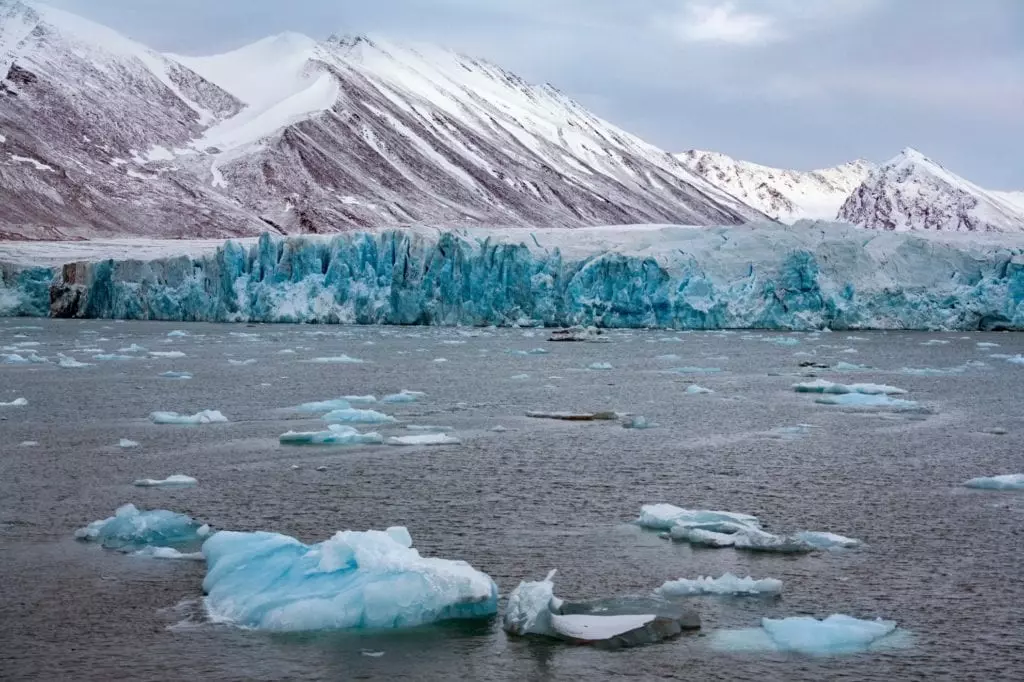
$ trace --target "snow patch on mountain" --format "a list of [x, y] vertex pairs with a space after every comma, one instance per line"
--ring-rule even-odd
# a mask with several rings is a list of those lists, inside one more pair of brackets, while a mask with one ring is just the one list
[[831, 168], [808, 171], [786, 170], [734, 159], [724, 154], [709, 151], [689, 150], [676, 156], [684, 165], [710, 182], [739, 198], [749, 205], [784, 223], [791, 224], [801, 219], [833, 220], [839, 209], [856, 187], [861, 184], [874, 167], [868, 161], [858, 160]]

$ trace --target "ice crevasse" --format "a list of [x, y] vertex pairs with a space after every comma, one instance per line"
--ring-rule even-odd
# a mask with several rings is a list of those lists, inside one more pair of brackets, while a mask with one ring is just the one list
[[641, 226], [571, 230], [433, 230], [422, 228], [316, 236], [270, 237], [189, 251], [145, 260], [70, 260], [61, 266], [41, 265], [23, 252], [0, 249], [0, 314], [164, 320], [479, 325], [537, 324], [624, 327], [817, 329], [1024, 329], [1024, 237], [870, 232], [843, 225], [804, 222], [790, 227], [766, 225], [720, 228]]

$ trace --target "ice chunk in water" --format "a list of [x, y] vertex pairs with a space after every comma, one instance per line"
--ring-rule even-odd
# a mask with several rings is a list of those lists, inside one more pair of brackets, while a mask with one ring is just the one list
[[95, 521], [75, 532], [75, 537], [82, 540], [96, 542], [106, 548], [132, 551], [150, 547], [185, 547], [197, 544], [210, 534], [210, 527], [186, 515], [164, 510], [141, 511], [132, 504], [126, 504], [117, 509], [114, 516], [103, 520]]
[[707, 374], [720, 373], [722, 370], [716, 367], [709, 367], [687, 366], [685, 367], [673, 368], [670, 372], [681, 374]]
[[86, 363], [78, 361], [72, 357], [61, 353], [57, 353], [59, 360], [58, 365], [63, 368], [81, 368], [91, 366], [91, 363]]
[[714, 632], [711, 645], [718, 650], [741, 651], [766, 651], [793, 652], [811, 655], [851, 654], [870, 650], [897, 630], [897, 622], [884, 620], [862, 620], [836, 613], [823, 620], [805, 616], [780, 619], [762, 619], [760, 628]]
[[139, 487], [190, 487], [198, 485], [197, 479], [186, 475], [176, 474], [163, 479], [139, 479], [134, 481], [133, 485]]
[[395, 421], [394, 417], [372, 410], [364, 410], [353, 408], [340, 409], [329, 412], [321, 417], [322, 421], [330, 422], [363, 423], [372, 424], [385, 423], [391, 423]]
[[351, 407], [350, 400], [343, 398], [309, 402], [298, 405], [295, 409], [304, 412], [324, 412], [336, 410], [345, 410]]
[[338, 356], [324, 357], [318, 357], [307, 361], [307, 362], [319, 364], [364, 364], [363, 360], [348, 356], [348, 355], [343, 354]]
[[657, 424], [648, 421], [646, 417], [640, 415], [636, 415], [623, 418], [622, 422], [623, 428], [634, 429], [645, 429], [654, 428], [658, 426]]
[[826, 549], [849, 548], [856, 547], [862, 544], [860, 540], [843, 536], [834, 533], [819, 531], [804, 531], [794, 534], [796, 539], [811, 545], [819, 549]]
[[754, 579], [750, 577], [740, 578], [730, 573], [726, 573], [718, 578], [706, 577], [702, 576], [695, 579], [680, 579], [664, 583], [656, 592], [664, 596], [672, 597], [706, 595], [750, 595], [777, 594], [781, 593], [783, 585], [782, 581], [774, 578]]
[[137, 359], [137, 356], [114, 354], [108, 354], [105, 353], [93, 355], [93, 359], [101, 361], [124, 361]]
[[176, 412], [154, 412], [150, 414], [150, 420], [157, 424], [194, 425], [229, 422], [228, 420], [220, 411], [210, 410], [205, 410], [193, 415], [183, 415]]
[[1024, 473], [1017, 474], [1008, 474], [989, 477], [980, 477], [969, 480], [964, 485], [971, 488], [994, 490], [1024, 490]]
[[379, 444], [383, 442], [383, 438], [380, 434], [375, 432], [361, 433], [353, 427], [337, 424], [330, 424], [327, 431], [311, 432], [298, 432], [290, 431], [283, 434], [279, 437], [279, 443], [289, 445], [340, 445], [363, 444]]
[[0, 407], [14, 407], [27, 406], [28, 404], [28, 399], [21, 397], [9, 402], [0, 402]]
[[280, 631], [302, 631], [340, 629], [373, 629], [414, 627], [444, 620], [487, 617], [497, 612], [497, 587], [490, 577], [462, 561], [421, 557], [405, 528], [392, 528], [387, 531], [339, 532], [326, 541], [308, 546], [291, 537], [269, 532], [245, 533], [222, 531], [209, 538], [201, 549], [207, 561], [207, 574], [203, 584], [207, 610], [213, 618], [252, 628]]
[[172, 560], [181, 560], [204, 561], [204, 555], [200, 552], [194, 552], [184, 553], [172, 547], [146, 547], [132, 553], [132, 556]]
[[246, 366], [256, 364], [257, 361], [254, 357], [249, 359], [242, 360], [230, 359], [228, 360], [228, 364], [234, 366]]
[[918, 407], [917, 401], [890, 398], [886, 395], [875, 394], [849, 393], [840, 395], [828, 395], [815, 399], [815, 403], [852, 407], [865, 407], [869, 408], [884, 407], [898, 409], [909, 409]]
[[1019, 354], [1005, 359], [1006, 361], [1013, 364], [1024, 365], [1024, 355]]
[[119, 447], [124, 449], [137, 447], [139, 444], [138, 442], [131, 440], [123, 438], [119, 440]]
[[674, 526], [682, 522], [712, 525], [717, 524], [725, 524], [733, 531], [737, 525], [759, 528], [760, 523], [756, 516], [739, 513], [720, 511], [685, 509], [669, 504], [663, 504], [644, 505], [641, 510], [641, 514], [636, 523], [640, 526], [656, 530], [669, 530]]
[[147, 348], [134, 343], [129, 346], [118, 349], [118, 353], [130, 353], [147, 352]]
[[588, 369], [593, 370], [610, 370], [614, 369], [610, 363], [604, 362], [597, 362], [591, 363], [588, 367]]
[[450, 445], [461, 444], [461, 441], [457, 438], [449, 436], [443, 433], [431, 433], [425, 434], [396, 437], [387, 438], [387, 444], [397, 446], [438, 445]]
[[837, 394], [839, 395], [855, 393], [870, 395], [898, 395], [908, 393], [903, 389], [886, 385], [866, 383], [844, 384], [836, 383], [821, 379], [813, 381], [795, 384], [793, 387], [796, 392], [807, 393]]
[[691, 395], [696, 395], [711, 394], [715, 391], [695, 384], [691, 384], [693, 385], [688, 386], [684, 393]]
[[178, 359], [186, 357], [186, 353], [179, 351], [150, 351], [149, 355], [154, 358], [173, 359]]
[[174, 330], [167, 333], [167, 337], [186, 337], [190, 336], [190, 333], [184, 330]]
[[160, 376], [164, 378], [179, 380], [189, 380], [193, 378], [193, 376], [190, 372], [180, 371], [168, 371], [160, 374]]
[[427, 395], [426, 393], [418, 391], [403, 390], [399, 393], [384, 396], [381, 400], [382, 403], [398, 404], [399, 403], [412, 403]]

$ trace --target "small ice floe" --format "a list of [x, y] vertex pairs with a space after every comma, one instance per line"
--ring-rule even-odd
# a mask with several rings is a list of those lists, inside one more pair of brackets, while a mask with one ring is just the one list
[[187, 337], [192, 335], [187, 331], [178, 329], [167, 333], [166, 337]]
[[847, 537], [833, 533], [821, 531], [802, 531], [795, 534], [794, 537], [819, 549], [846, 549], [860, 546], [863, 543], [857, 539]]
[[615, 368], [609, 363], [605, 362], [595, 362], [588, 365], [588, 369], [593, 370], [611, 370]]
[[987, 349], [1000, 347], [1000, 344], [991, 342], [977, 342], [976, 347], [983, 349]]
[[787, 652], [818, 656], [850, 654], [888, 648], [898, 643], [893, 639], [897, 630], [897, 622], [889, 620], [863, 620], [840, 614], [834, 614], [823, 620], [805, 616], [776, 619], [762, 618], [760, 628], [715, 631], [712, 635], [711, 642], [713, 648], [720, 651], [745, 652]]
[[385, 423], [391, 423], [396, 421], [394, 417], [374, 410], [364, 410], [353, 408], [344, 408], [331, 411], [321, 417], [322, 421], [331, 422], [356, 423], [376, 424]]
[[0, 402], [0, 407], [20, 407], [29, 405], [27, 398], [21, 397], [8, 402]]
[[367, 649], [360, 649], [360, 655], [373, 658], [377, 658], [381, 657], [385, 655], [384, 651], [371, 650]]
[[1006, 361], [1012, 364], [1024, 365], [1024, 355], [1020, 354], [1006, 358]]
[[279, 442], [284, 445], [343, 445], [366, 444], [381, 444], [384, 440], [380, 434], [375, 432], [361, 433], [355, 428], [339, 424], [330, 424], [327, 431], [307, 432], [288, 431], [279, 437]]
[[40, 443], [38, 441], [28, 440], [24, 441], [19, 444], [20, 447], [34, 447], [39, 445]]
[[416, 402], [427, 395], [425, 392], [408, 390], [403, 389], [400, 393], [388, 395], [384, 396], [381, 400], [382, 403], [394, 404], [411, 403]]
[[810, 434], [814, 426], [809, 424], [798, 424], [798, 425], [786, 427], [775, 427], [766, 433], [770, 437], [785, 440], [796, 440]]
[[201, 551], [184, 553], [172, 547], [145, 547], [145, 548], [132, 552], [132, 556], [170, 560], [204, 561], [204, 557]]
[[678, 604], [655, 598], [614, 598], [581, 603], [570, 603], [554, 596], [553, 579], [556, 571], [551, 571], [543, 581], [524, 581], [510, 594], [503, 618], [503, 629], [510, 634], [518, 636], [540, 636], [563, 640], [575, 644], [585, 644], [605, 648], [619, 648], [654, 643], [680, 635], [685, 630], [696, 630], [700, 628], [700, 619], [696, 612], [682, 607]]
[[938, 339], [931, 339], [922, 343], [919, 345], [926, 346], [931, 346], [946, 345], [950, 343], [950, 340]]
[[676, 361], [681, 359], [679, 355], [673, 354], [667, 354], [663, 355], [658, 355], [655, 359], [663, 361]]
[[61, 353], [57, 353], [59, 360], [58, 365], [62, 368], [81, 368], [91, 366], [91, 363], [87, 363], [81, 362], [72, 357]]
[[256, 364], [257, 360], [254, 358], [251, 358], [242, 360], [232, 359], [228, 359], [228, 364], [232, 366], [246, 366]]
[[722, 372], [721, 368], [713, 367], [685, 366], [684, 367], [672, 368], [671, 372], [679, 374], [712, 374]]
[[694, 384], [692, 384], [685, 389], [685, 393], [691, 395], [698, 395], [711, 394], [715, 392], [710, 389]]
[[137, 359], [137, 356], [126, 355], [122, 354], [113, 354], [103, 353], [101, 354], [97, 354], [93, 356], [93, 360], [104, 361], [125, 361]]
[[822, 379], [818, 379], [814, 381], [794, 384], [793, 389], [799, 393], [839, 394], [837, 395], [856, 393], [868, 395], [900, 395], [908, 393], [903, 389], [886, 385], [866, 383], [844, 384], [836, 383]]
[[192, 373], [184, 371], [168, 371], [160, 374], [159, 377], [166, 378], [176, 380], [191, 380], [193, 377]]
[[595, 327], [590, 327], [574, 326], [574, 327], [552, 330], [547, 341], [558, 342], [607, 342], [611, 340], [602, 330]]
[[303, 412], [325, 412], [335, 410], [342, 410], [351, 408], [349, 399], [344, 398], [339, 398], [320, 401], [309, 402], [298, 405], [293, 409]]
[[509, 380], [520, 381], [530, 380], [530, 374], [519, 374], [511, 376]]
[[654, 428], [659, 425], [649, 421], [645, 416], [638, 415], [624, 417], [621, 422], [623, 427], [629, 429], [638, 429], [638, 430]]
[[442, 426], [409, 424], [404, 427], [408, 430], [417, 431], [440, 431], [442, 432], [447, 430], [447, 427]]
[[526, 416], [531, 418], [561, 420], [566, 421], [613, 421], [619, 418], [618, 414], [612, 411], [588, 413], [560, 412], [532, 411], [527, 411]]
[[864, 341], [868, 341], [869, 339], [865, 337], [858, 336], [854, 336], [850, 335], [852, 336], [847, 336], [846, 335], [845, 340], [851, 341], [855, 341], [859, 342]]
[[850, 407], [874, 408], [911, 409], [919, 407], [917, 401], [890, 398], [888, 395], [880, 394], [849, 393], [840, 395], [826, 395], [815, 399], [815, 403], [830, 405]]
[[773, 578], [755, 579], [751, 577], [740, 578], [730, 573], [726, 573], [718, 578], [706, 577], [702, 576], [695, 579], [681, 579], [666, 582], [656, 590], [657, 594], [667, 597], [681, 597], [705, 595], [735, 595], [739, 596], [754, 595], [776, 595], [782, 593], [783, 581]]
[[984, 368], [989, 366], [981, 361], [969, 361], [962, 365], [944, 368], [933, 368], [929, 367], [921, 368], [911, 368], [905, 367], [900, 370], [902, 374], [917, 376], [949, 376], [962, 374], [970, 369]]
[[432, 361], [435, 363], [447, 363], [448, 359], [447, 358], [439, 357], [440, 358], [436, 358]]
[[133, 485], [137, 487], [192, 487], [198, 485], [198, 480], [192, 477], [180, 474], [176, 474], [163, 479], [139, 479], [134, 481]]
[[987, 477], [980, 477], [972, 479], [964, 483], [965, 487], [990, 490], [1024, 490], [1024, 473], [1008, 474]]
[[508, 431], [509, 430], [505, 427], [501, 425], [498, 425], [490, 429], [491, 432], [503, 433]]
[[169, 359], [178, 359], [187, 357], [185, 353], [180, 351], [149, 351], [149, 355], [154, 358]]
[[373, 395], [347, 395], [342, 397], [342, 399], [354, 404], [360, 404], [377, 403], [377, 398]]
[[204, 410], [192, 415], [183, 415], [176, 412], [162, 411], [152, 412], [149, 418], [156, 424], [181, 425], [198, 425], [214, 423], [224, 423], [229, 421], [220, 411], [212, 410]]
[[462, 444], [460, 439], [442, 433], [427, 433], [416, 435], [393, 437], [387, 439], [386, 444], [396, 446], [424, 446], [453, 445]]
[[211, 534], [210, 527], [186, 515], [164, 510], [141, 511], [131, 503], [118, 508], [113, 517], [93, 522], [75, 531], [75, 537], [81, 540], [100, 543], [105, 548], [126, 551], [135, 551], [150, 547], [187, 547], [196, 545]]
[[279, 354], [296, 354], [297, 352], [296, 350], [288, 348], [289, 349], [283, 349], [276, 352]]
[[143, 353], [148, 352], [148, 349], [140, 345], [134, 343], [129, 346], [118, 349], [118, 353]]
[[139, 446], [138, 442], [131, 440], [123, 438], [119, 440], [118, 447], [125, 449], [133, 448]]
[[777, 337], [770, 337], [762, 339], [767, 342], [782, 346], [794, 346], [800, 344], [800, 340], [794, 337], [788, 336], [781, 336]]
[[834, 370], [844, 372], [844, 371], [849, 372], [865, 371], [871, 369], [869, 366], [861, 364], [850, 363], [843, 361], [839, 361], [833, 368]]
[[544, 355], [549, 353], [548, 349], [540, 348], [535, 348], [527, 350], [510, 350], [506, 352], [511, 355], [522, 356], [527, 356]]
[[319, 364], [363, 364], [364, 360], [352, 357], [345, 354], [335, 356], [313, 358], [305, 362]]

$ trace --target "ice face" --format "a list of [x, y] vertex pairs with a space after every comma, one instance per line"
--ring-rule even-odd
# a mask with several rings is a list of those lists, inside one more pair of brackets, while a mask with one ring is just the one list
[[322, 420], [328, 422], [357, 423], [371, 424], [390, 423], [396, 421], [393, 417], [373, 410], [364, 410], [353, 408], [342, 409], [334, 410], [322, 416]]
[[980, 477], [969, 480], [964, 485], [971, 488], [994, 490], [1024, 490], [1024, 474], [1008, 474], [989, 477]]
[[100, 260], [62, 269], [4, 265], [0, 285], [2, 308], [24, 314], [166, 320], [416, 324], [509, 325], [522, 321], [557, 326], [794, 329], [1024, 329], [1024, 268], [1018, 236], [1000, 234], [1000, 240], [942, 234], [874, 233], [866, 240], [862, 231], [838, 225], [810, 223], [789, 227], [768, 226], [694, 229], [667, 226], [532, 231], [532, 240], [513, 232], [400, 230], [282, 238], [266, 235], [250, 246], [228, 241], [215, 252], [150, 260]]
[[380, 434], [375, 432], [361, 433], [355, 428], [338, 424], [331, 424], [326, 431], [312, 432], [298, 432], [290, 431], [283, 434], [279, 437], [279, 443], [287, 445], [342, 445], [365, 444], [379, 444], [383, 442], [383, 438]]
[[665, 582], [656, 592], [667, 597], [677, 597], [707, 595], [752, 595], [775, 594], [781, 593], [783, 585], [782, 581], [772, 578], [767, 578], [758, 580], [750, 577], [740, 578], [731, 573], [727, 573], [718, 578], [706, 577], [699, 577], [695, 579], [682, 579]]
[[224, 423], [229, 421], [221, 412], [213, 410], [205, 410], [192, 415], [183, 415], [176, 412], [154, 412], [150, 414], [150, 419], [156, 424], [183, 425], [197, 425], [215, 423]]
[[715, 649], [730, 651], [765, 651], [790, 652], [820, 656], [857, 653], [870, 650], [882, 644], [884, 639], [892, 635], [897, 629], [897, 622], [884, 620], [862, 620], [839, 614], [834, 614], [823, 620], [803, 616], [780, 619], [762, 619], [760, 628], [715, 632], [712, 636], [712, 645]]
[[487, 576], [465, 562], [423, 557], [412, 546], [411, 537], [403, 527], [386, 531], [340, 532], [326, 541], [308, 546], [291, 537], [267, 532], [245, 533], [222, 531], [205, 541], [202, 550], [207, 562], [207, 574], [203, 584], [207, 610], [215, 619], [253, 628], [280, 631], [401, 628], [413, 627], [445, 620], [487, 617], [497, 612], [497, 585]]
[[134, 551], [150, 547], [186, 547], [195, 545], [211, 533], [209, 527], [185, 515], [165, 510], [141, 511], [132, 504], [127, 504], [117, 509], [114, 516], [103, 520], [95, 521], [75, 532], [75, 537], [82, 540], [96, 542], [106, 548], [127, 551]]
[[908, 393], [903, 389], [887, 385], [864, 383], [848, 384], [841, 384], [821, 379], [813, 381], [795, 384], [793, 387], [796, 392], [805, 393], [835, 394], [841, 395], [854, 393], [868, 395], [900, 395]]

